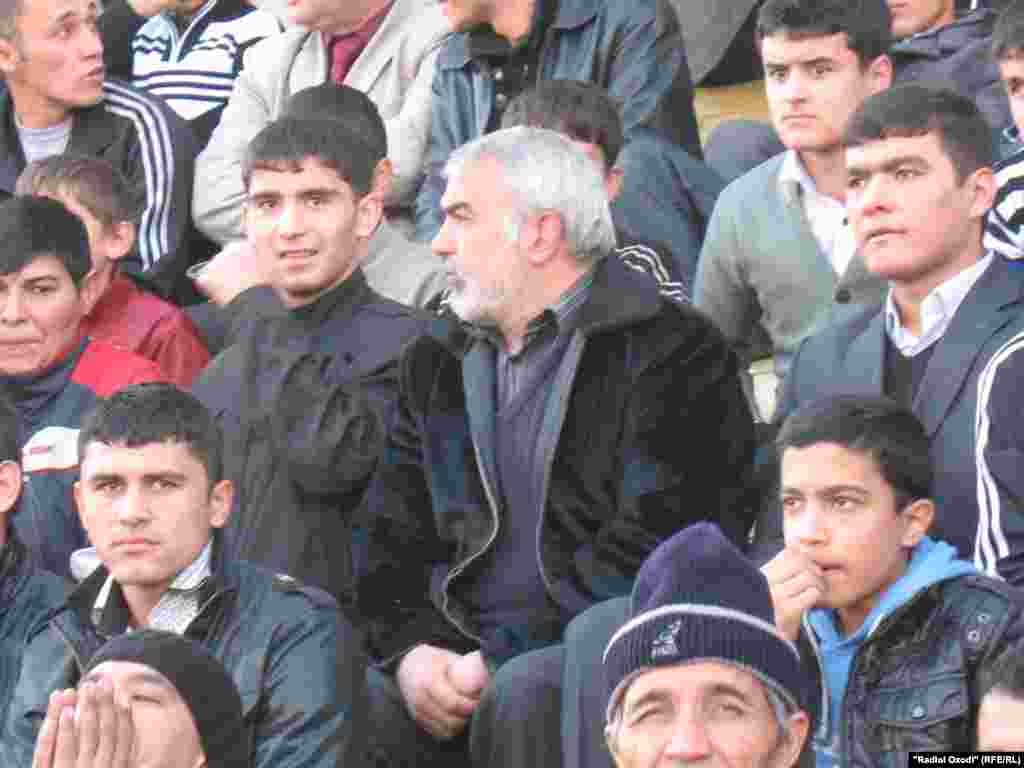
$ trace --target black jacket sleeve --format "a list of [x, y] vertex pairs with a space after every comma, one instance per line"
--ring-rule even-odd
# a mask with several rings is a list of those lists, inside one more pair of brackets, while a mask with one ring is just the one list
[[133, 57], [132, 42], [136, 34], [149, 19], [137, 14], [125, 0], [113, 0], [104, 9], [98, 20], [98, 27], [104, 49], [104, 64], [107, 75], [130, 81], [133, 74]]

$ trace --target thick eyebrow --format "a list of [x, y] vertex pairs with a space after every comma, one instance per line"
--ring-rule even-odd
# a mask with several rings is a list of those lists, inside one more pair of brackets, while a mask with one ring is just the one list
[[460, 201], [446, 205], [442, 204], [442, 210], [445, 215], [448, 216], [455, 214], [467, 213], [471, 213], [472, 209], [468, 202]]
[[[847, 484], [837, 484], [835, 485], [826, 486], [818, 491], [819, 495], [833, 496], [845, 493], [852, 493], [862, 497], [867, 497], [869, 494], [868, 490], [860, 486]], [[801, 489], [790, 486], [783, 486], [781, 490], [782, 494], [801, 496], [805, 495]]]
[[832, 65], [836, 64], [836, 59], [829, 57], [818, 57], [812, 59], [792, 61], [779, 61], [765, 60], [764, 63], [765, 68], [778, 67], [800, 67], [809, 68], [824, 64], [827, 65]]
[[33, 276], [27, 277], [24, 281], [25, 284], [30, 285], [34, 285], [47, 282], [58, 282], [59, 278], [54, 275], [40, 275], [38, 276]]
[[[186, 478], [184, 473], [167, 470], [168, 471], [146, 473], [142, 476], [144, 481], [151, 482], [155, 480], [170, 480], [178, 482], [183, 482]], [[114, 472], [99, 472], [87, 476], [86, 481], [90, 484], [94, 485], [112, 481], [124, 481], [124, 476]]]
[[922, 169], [928, 167], [927, 161], [919, 155], [904, 155], [888, 159], [881, 163], [875, 165], [855, 163], [847, 166], [847, 175], [853, 177], [863, 177], [871, 175], [871, 173], [880, 171], [886, 173], [891, 173], [901, 167], [909, 165]]

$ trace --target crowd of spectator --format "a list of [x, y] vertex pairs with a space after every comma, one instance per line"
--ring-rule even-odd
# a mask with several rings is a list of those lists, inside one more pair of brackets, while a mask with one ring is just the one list
[[14, 768], [641, 768], [697, 762], [765, 768], [904, 767], [911, 751], [1024, 751], [1024, 275], [1024, 0], [109, 0], [0, 0], [0, 766]]

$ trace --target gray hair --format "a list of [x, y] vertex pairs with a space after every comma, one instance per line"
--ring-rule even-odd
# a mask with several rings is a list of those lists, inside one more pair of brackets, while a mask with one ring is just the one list
[[557, 213], [562, 220], [570, 250], [581, 262], [594, 263], [616, 249], [616, 237], [604, 181], [594, 161], [564, 136], [551, 130], [527, 127], [516, 127], [488, 134], [457, 149], [448, 160], [444, 172], [446, 178], [461, 177], [467, 168], [487, 157], [501, 164], [506, 185], [521, 204], [509, 232], [514, 235], [528, 216], [549, 211]]

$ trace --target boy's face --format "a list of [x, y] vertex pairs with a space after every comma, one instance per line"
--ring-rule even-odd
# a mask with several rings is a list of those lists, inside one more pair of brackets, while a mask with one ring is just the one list
[[226, 525], [232, 501], [231, 483], [227, 481], [216, 483], [211, 489], [205, 467], [186, 443], [167, 441], [134, 446], [93, 442], [86, 445], [81, 457], [80, 479], [74, 486], [74, 494], [82, 524], [101, 559], [121, 586], [163, 592], [180, 572], [197, 558], [209, 540], [213, 529]]
[[980, 252], [981, 223], [992, 203], [994, 181], [990, 168], [980, 168], [961, 181], [938, 133], [932, 132], [925, 135], [904, 137], [893, 136], [846, 149], [847, 185], [847, 212], [862, 257], [870, 272], [922, 296], [976, 262]]
[[847, 634], [859, 627], [886, 590], [904, 574], [908, 559], [908, 550], [916, 546], [926, 531], [930, 516], [923, 522], [914, 504], [899, 510], [893, 490], [882, 475], [875, 458], [834, 443], [819, 443], [802, 448], [789, 448], [784, 451], [781, 464], [781, 496], [786, 546], [803, 552], [822, 569], [827, 589], [819, 606], [836, 610]]
[[1005, 57], [998, 61], [1001, 79], [1007, 94], [1015, 127], [1024, 135], [1024, 49], [1014, 49]]
[[336, 171], [323, 165], [313, 157], [302, 161], [300, 171], [259, 169], [252, 172], [245, 212], [245, 223], [249, 242], [260, 257], [272, 265], [273, 285], [286, 306], [294, 308], [310, 304], [343, 282], [358, 266], [361, 255], [361, 247], [372, 235], [379, 221], [380, 210], [373, 195], [358, 197]]
[[838, 148], [849, 118], [865, 98], [889, 86], [891, 79], [891, 64], [886, 56], [879, 57], [865, 67], [856, 53], [849, 48], [846, 33], [838, 33], [833, 35], [798, 38], [782, 34], [765, 37], [761, 44], [766, 80], [766, 93], [774, 127], [787, 148], [803, 151], [827, 152]]

